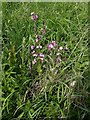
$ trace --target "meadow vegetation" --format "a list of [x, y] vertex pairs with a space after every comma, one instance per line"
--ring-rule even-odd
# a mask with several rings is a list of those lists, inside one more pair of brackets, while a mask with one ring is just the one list
[[88, 7], [87, 3], [30, 3], [18, 2], [14, 3], [10, 2], [5, 2], [7, 3], [2, 3], [2, 10], [3, 14], [2, 21], [2, 36], [3, 40], [2, 51], [2, 108], [2, 120], [50, 120], [48, 119], [57, 120], [64, 120], [62, 119], [71, 120], [89, 120], [90, 116], [90, 90], [89, 73], [88, 64], [89, 66], [88, 49]]

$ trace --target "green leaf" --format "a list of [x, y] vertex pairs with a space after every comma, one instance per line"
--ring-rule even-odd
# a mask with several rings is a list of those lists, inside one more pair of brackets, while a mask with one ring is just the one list
[[39, 64], [37, 67], [37, 71], [38, 73], [42, 73], [41, 65]]
[[24, 113], [23, 111], [18, 117], [18, 119], [21, 119], [23, 117]]

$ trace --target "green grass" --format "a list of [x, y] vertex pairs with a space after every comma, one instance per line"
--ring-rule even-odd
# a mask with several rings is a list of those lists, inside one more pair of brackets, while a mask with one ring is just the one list
[[[82, 120], [86, 119], [89, 120], [90, 115], [90, 100], [89, 96], [90, 92], [89, 71], [88, 67], [89, 63], [88, 54], [88, 22], [87, 17], [88, 11], [88, 7], [87, 3], [18, 3], [12, 3], [8, 2], [2, 4], [2, 10], [3, 14], [2, 21], [3, 50], [2, 49], [3, 54], [2, 59], [2, 67], [3, 69], [2, 74], [3, 78], [2, 83], [2, 120], [14, 120], [12, 119], [21, 120], [40, 120], [44, 119], [48, 120], [49, 118], [54, 120], [61, 119], [78, 120]], [[38, 14], [39, 18], [36, 22], [37, 28], [37, 34], [40, 34], [40, 30], [44, 25], [47, 26], [47, 31], [42, 40], [41, 43], [43, 46], [43, 51], [46, 55], [44, 64], [39, 64], [35, 66], [33, 64], [33, 68], [31, 71], [28, 67], [32, 60], [30, 52], [30, 46], [35, 43], [34, 23], [31, 19], [30, 13], [34, 11], [37, 15]], [[55, 62], [55, 52], [52, 58], [48, 53], [49, 53], [46, 47], [52, 40], [56, 40], [59, 46], [63, 46], [67, 45], [68, 49], [67, 51], [62, 51], [62, 58], [59, 67]], [[74, 86], [71, 86], [74, 80], [76, 82]], [[56, 73], [57, 69], [59, 71]], [[42, 70], [42, 72], [39, 71]]]

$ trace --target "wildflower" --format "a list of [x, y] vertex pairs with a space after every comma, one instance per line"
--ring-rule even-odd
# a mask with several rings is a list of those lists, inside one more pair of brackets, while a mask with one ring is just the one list
[[39, 46], [35, 47], [38, 48], [39, 48]]
[[31, 16], [34, 15], [34, 11], [33, 13], [32, 11]]
[[41, 36], [37, 35], [36, 36], [36, 42], [38, 42], [41, 38]]
[[59, 50], [63, 50], [63, 47], [61, 45], [58, 50], [59, 52]]
[[36, 42], [40, 41], [38, 40], [40, 39], [36, 38]]
[[76, 81], [74, 81], [69, 85], [72, 87], [75, 85]]
[[37, 38], [40, 36], [36, 35], [36, 39]]
[[35, 57], [39, 56], [37, 54], [33, 54], [34, 58]]
[[50, 56], [52, 56], [52, 52], [50, 52]]
[[49, 50], [52, 50], [53, 46], [52, 44], [49, 44], [48, 47]]
[[39, 58], [41, 61], [42, 63], [44, 60], [44, 58]]
[[36, 47], [32, 45], [31, 47], [31, 51], [32, 50]]
[[55, 54], [58, 56], [61, 54], [59, 53]]
[[33, 12], [31, 14], [31, 19], [34, 21], [38, 19], [38, 15]]
[[41, 49], [42, 47], [40, 44], [39, 48]]
[[35, 58], [33, 62], [32, 63], [32, 64], [36, 64], [37, 62], [37, 60]]
[[34, 16], [31, 16], [32, 21], [33, 20], [37, 20], [38, 16], [36, 15], [32, 15]]
[[57, 41], [53, 41], [48, 45], [48, 49], [51, 50], [53, 50], [51, 49], [57, 45], [56, 42]]
[[52, 44], [54, 46], [56, 46], [56, 44], [57, 46], [56, 41], [52, 41], [51, 45]]
[[39, 57], [44, 58], [44, 54], [42, 52], [41, 54], [40, 52]]
[[36, 53], [34, 52], [36, 51], [32, 51], [32, 54]]
[[35, 48], [40, 48], [41, 50], [42, 46], [40, 45]]

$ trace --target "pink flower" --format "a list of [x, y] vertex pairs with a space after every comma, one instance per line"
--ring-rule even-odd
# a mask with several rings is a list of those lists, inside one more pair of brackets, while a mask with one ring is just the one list
[[38, 42], [41, 38], [41, 36], [37, 35], [36, 36], [36, 42]]
[[35, 57], [39, 56], [37, 54], [33, 54], [34, 58]]
[[38, 19], [38, 15], [36, 15], [33, 11], [31, 14], [31, 19], [34, 21]]
[[32, 50], [36, 47], [32, 45], [31, 47], [31, 51]]
[[35, 58], [33, 62], [32, 63], [32, 64], [36, 64], [37, 62], [37, 60]]
[[57, 46], [56, 41], [52, 41], [51, 45], [52, 44], [54, 46], [56, 46], [56, 44]]
[[44, 54], [42, 52], [41, 54], [40, 52], [39, 57], [44, 58]]
[[36, 53], [34, 52], [36, 51], [32, 51], [32, 54]]
[[50, 45], [49, 43], [48, 48], [50, 51], [53, 47], [53, 45], [51, 44]]
[[57, 41], [53, 41], [48, 45], [48, 49], [51, 50], [53, 50], [51, 49], [57, 45], [56, 42]]

